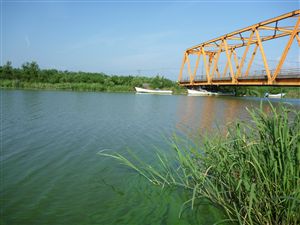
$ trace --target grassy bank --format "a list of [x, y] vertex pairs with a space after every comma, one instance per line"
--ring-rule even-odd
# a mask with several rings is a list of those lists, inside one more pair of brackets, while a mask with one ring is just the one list
[[[134, 86], [130, 85], [119, 85], [107, 86], [103, 84], [99, 83], [55, 83], [33, 82], [29, 82], [17, 80], [6, 80], [0, 79], [0, 88], [17, 89], [24, 89], [47, 90], [60, 90], [77, 91], [81, 91], [104, 92], [135, 92]], [[172, 90], [174, 94], [181, 94], [185, 93], [185, 89], [177, 86], [172, 86], [174, 87], [169, 87], [168, 90]]]
[[176, 82], [170, 80], [162, 76], [157, 75], [152, 77], [140, 76], [125, 76], [109, 75], [102, 73], [77, 72], [67, 71], [61, 71], [54, 69], [40, 69], [37, 63], [33, 62], [24, 63], [21, 68], [13, 68], [10, 62], [7, 62], [4, 66], [0, 67], [0, 87], [5, 88], [39, 89], [60, 90], [89, 91], [116, 92], [130, 92], [134, 91], [134, 87], [143, 87], [143, 86], [155, 89], [166, 89], [173, 90], [174, 93], [182, 93], [185, 89], [179, 87]]
[[214, 137], [208, 136], [203, 138], [201, 145], [192, 144], [187, 146], [184, 142], [175, 140], [173, 144], [175, 152], [175, 159], [161, 153], [157, 154], [160, 167], [155, 167], [144, 163], [135, 157], [128, 159], [119, 154], [113, 154], [101, 151], [99, 155], [111, 157], [130, 167], [139, 173], [155, 185], [167, 186], [179, 186], [190, 191], [191, 199], [184, 204], [196, 207], [195, 202], [202, 199], [206, 199], [212, 204], [224, 210], [230, 222], [240, 224], [289, 225], [300, 224], [300, 112], [291, 110], [286, 107], [276, 109], [271, 106], [271, 111], [267, 114], [261, 110], [249, 111], [251, 122], [238, 122], [229, 127], [225, 137], [220, 134]]
[[282, 93], [286, 93], [285, 97], [288, 98], [300, 98], [300, 88], [296, 87], [279, 87], [259, 86], [241, 86], [239, 87], [219, 87], [221, 91], [228, 92], [235, 92], [237, 96], [247, 96], [264, 97], [266, 92], [267, 93], [275, 94]]

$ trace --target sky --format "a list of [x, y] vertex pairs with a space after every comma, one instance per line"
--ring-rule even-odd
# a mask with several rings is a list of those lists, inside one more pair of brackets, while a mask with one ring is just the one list
[[[99, 0], [87, 1], [52, 0], [52, 1], [1, 0], [1, 65], [10, 60], [14, 67], [20, 67], [24, 62], [36, 61], [42, 69], [53, 68], [61, 70], [95, 72], [103, 72], [107, 74], [126, 75], [139, 75], [154, 76], [158, 74], [173, 80], [177, 79], [182, 60], [184, 50], [190, 47], [239, 29], [280, 15], [300, 8], [298, 0], [260, 0], [237, 1], [233, 0], [221, 1], [211, 0], [175, 1], [139, 0], [123, 1], [119, 0], [103, 1]], [[279, 57], [274, 54], [273, 58]]]

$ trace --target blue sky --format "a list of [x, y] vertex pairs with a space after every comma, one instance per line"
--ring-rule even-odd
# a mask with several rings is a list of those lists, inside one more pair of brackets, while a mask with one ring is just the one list
[[174, 80], [177, 78], [184, 50], [189, 47], [230, 32], [285, 13], [298, 9], [299, 1], [179, 1], [52, 1], [8, 1], [2, 0], [1, 27], [1, 64], [10, 60], [16, 68], [26, 61], [36, 61], [43, 68], [55, 68], [60, 70], [102, 72], [109, 74], [128, 75], [141, 75], [153, 76], [157, 74], [163, 75]]

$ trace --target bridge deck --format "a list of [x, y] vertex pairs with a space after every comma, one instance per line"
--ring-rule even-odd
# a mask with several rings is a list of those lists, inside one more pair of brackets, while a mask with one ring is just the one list
[[182, 86], [201, 86], [218, 85], [216, 86], [223, 85], [234, 85], [241, 86], [245, 85], [250, 86], [248, 85], [263, 86], [300, 86], [300, 68], [295, 69], [283, 70], [282, 70], [271, 84], [269, 83], [268, 82], [268, 78], [264, 71], [262, 71], [259, 76], [257, 71], [253, 75], [246, 77], [239, 77], [233, 82], [231, 77], [215, 77], [211, 79], [211, 82], [208, 82], [206, 76], [204, 75], [197, 75], [192, 82], [187, 78], [180, 81], [179, 84]]

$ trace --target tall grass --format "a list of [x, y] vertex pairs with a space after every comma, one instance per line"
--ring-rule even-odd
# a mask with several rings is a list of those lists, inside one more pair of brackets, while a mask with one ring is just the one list
[[237, 122], [229, 127], [226, 137], [219, 135], [213, 138], [205, 136], [201, 146], [194, 145], [187, 147], [175, 138], [173, 145], [176, 154], [175, 161], [170, 159], [161, 153], [156, 155], [160, 166], [155, 168], [134, 157], [131, 161], [119, 154], [100, 152], [101, 155], [112, 157], [135, 170], [152, 183], [163, 186], [167, 185], [184, 187], [190, 190], [191, 198], [186, 204], [191, 204], [193, 209], [195, 200], [203, 198], [208, 200], [213, 204], [222, 208], [227, 215], [230, 222], [241, 224], [254, 224], [277, 225], [300, 224], [300, 112], [291, 110], [283, 106], [276, 110], [271, 104], [271, 111], [267, 115], [262, 108], [250, 111], [251, 122]]

